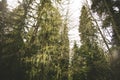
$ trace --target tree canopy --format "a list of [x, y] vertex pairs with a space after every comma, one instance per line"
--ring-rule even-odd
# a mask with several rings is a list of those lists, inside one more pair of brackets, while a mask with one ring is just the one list
[[[120, 24], [119, 22], [120, 16], [120, 0], [91, 0], [91, 6], [85, 2], [82, 7], [79, 16], [79, 24], [78, 28], [80, 39], [81, 45], [78, 45], [76, 40], [73, 48], [70, 48], [70, 41], [68, 33], [69, 31], [69, 27], [75, 25], [70, 25], [69, 16], [70, 13], [68, 8], [65, 13], [63, 10], [64, 6], [69, 6], [70, 4], [69, 0], [65, 1], [66, 0], [22, 0], [20, 3], [19, 1], [17, 6], [11, 10], [8, 7], [7, 0], [0, 0], [0, 79], [3, 80], [119, 80], [120, 68], [119, 53], [120, 47], [120, 32], [119, 28]], [[106, 38], [111, 36], [104, 35], [104, 31], [105, 30], [109, 32], [105, 32], [106, 33], [110, 32], [108, 28], [109, 28], [113, 31], [109, 34], [112, 34], [111, 41], [109, 43]], [[102, 46], [100, 39], [102, 38], [104, 43], [109, 47], [109, 50], [103, 49], [107, 46]], [[99, 27], [99, 21], [97, 20], [101, 20], [101, 24]], [[94, 18], [97, 14], [98, 18]], [[96, 14], [94, 17], [94, 12]]]

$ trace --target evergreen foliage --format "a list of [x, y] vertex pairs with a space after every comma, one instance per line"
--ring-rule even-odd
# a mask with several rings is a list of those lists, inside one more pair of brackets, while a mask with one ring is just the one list
[[[80, 22], [79, 29], [81, 46], [79, 48], [76, 42], [75, 41], [73, 49], [68, 48], [70, 47], [68, 35], [68, 26], [69, 28], [68, 18], [69, 10], [68, 13], [67, 11], [65, 16], [61, 15], [59, 8], [62, 4], [62, 0], [24, 0], [18, 3], [20, 4], [14, 8], [15, 9], [10, 10], [6, 7], [8, 7], [7, 0], [0, 0], [0, 79], [3, 80], [119, 80], [119, 58], [114, 59], [110, 62], [106, 59], [109, 59], [104, 55], [106, 54], [98, 42], [99, 33], [95, 26], [90, 14], [89, 13], [88, 7], [84, 6], [82, 7], [80, 19], [79, 24]], [[106, 28], [110, 26], [112, 24], [113, 33], [113, 37], [112, 37], [114, 45], [119, 48], [119, 19], [116, 17], [119, 17], [119, 10], [114, 9], [116, 8], [120, 9], [119, 4], [119, 0], [112, 0], [108, 1], [104, 0], [98, 1], [100, 0], [92, 0], [92, 10], [96, 12], [101, 16], [102, 16], [104, 12], [105, 19], [103, 22], [103, 27]], [[70, 55], [70, 52], [74, 53]], [[111, 50], [114, 48], [112, 46]]]
[[[112, 40], [111, 44], [112, 42], [111, 47], [112, 45], [111, 50], [111, 51], [113, 58], [110, 62], [111, 64], [111, 66], [114, 76], [112, 80], [119, 80], [120, 78], [120, 76], [118, 76], [120, 73], [120, 67], [119, 69], [120, 64], [119, 64], [120, 62], [119, 61], [120, 55], [119, 57], [120, 45], [120, 21], [119, 23], [120, 15], [120, 1], [118, 0], [108, 0], [110, 1], [106, 0], [100, 0], [102, 1], [98, 0], [91, 0], [92, 2], [91, 9], [95, 12], [97, 12], [100, 16], [104, 16], [103, 18], [105, 19], [102, 21], [103, 25], [102, 23], [103, 28], [107, 30], [108, 27], [112, 27]], [[116, 57], [113, 55], [116, 55], [114, 54], [118, 55], [117, 60]], [[114, 52], [115, 51], [117, 52]]]
[[79, 30], [82, 44], [80, 48], [76, 47], [76, 44], [74, 47], [75, 52], [74, 55], [73, 65], [75, 69], [74, 71], [73, 80], [89, 80], [87, 79], [92, 80], [108, 80], [110, 76], [110, 70], [109, 65], [105, 58], [103, 50], [98, 46], [97, 41], [97, 36], [96, 38], [97, 34], [96, 35], [97, 31], [93, 23], [86, 6], [83, 6], [81, 11], [80, 22]]

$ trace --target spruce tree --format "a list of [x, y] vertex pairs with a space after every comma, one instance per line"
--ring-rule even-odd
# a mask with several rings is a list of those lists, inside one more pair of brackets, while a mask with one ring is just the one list
[[[74, 76], [79, 75], [81, 75], [77, 77], [79, 78], [78, 79], [83, 80], [97, 80], [95, 79], [100, 80], [108, 80], [108, 79], [110, 75], [108, 74], [109, 70], [109, 67], [107, 62], [105, 58], [103, 50], [98, 46], [97, 39], [97, 30], [94, 25], [88, 11], [86, 6], [83, 6], [81, 11], [80, 22], [79, 29], [81, 41], [82, 44], [80, 48], [78, 53], [80, 57], [76, 60], [80, 60], [79, 67], [80, 65], [80, 69], [78, 71], [79, 74], [77, 74]], [[75, 76], [75, 78], [73, 78], [74, 80], [77, 79]], [[102, 72], [103, 71], [105, 72]]]
[[[58, 77], [62, 74], [59, 74], [61, 70], [61, 68], [57, 66], [61, 65], [60, 64], [59, 60], [60, 58], [61, 53], [58, 51], [60, 51], [59, 48], [61, 47], [60, 32], [60, 28], [62, 23], [60, 14], [58, 10], [53, 6], [51, 1], [49, 0], [44, 1], [40, 2], [40, 3], [37, 7], [37, 16], [38, 14], [37, 22], [37, 26], [39, 30], [37, 32], [37, 36], [39, 37], [36, 37], [37, 45], [38, 43], [39, 48], [37, 52], [37, 53], [34, 58], [37, 58], [35, 62], [32, 63], [37, 67], [32, 66], [34, 67], [31, 70], [33, 69], [38, 71], [35, 72], [34, 78], [32, 79], [36, 79], [36, 76], [38, 80], [40, 79], [41, 80], [46, 80], [48, 79], [53, 80], [57, 79], [57, 80], [61, 77]], [[49, 67], [50, 66], [52, 67]]]
[[59, 62], [61, 70], [61, 79], [59, 80], [68, 80], [69, 76], [69, 55], [70, 57], [69, 52], [69, 45], [68, 32], [68, 27], [67, 18], [64, 20], [63, 20], [61, 28], [60, 41], [60, 49], [59, 50], [60, 54], [60, 58]]

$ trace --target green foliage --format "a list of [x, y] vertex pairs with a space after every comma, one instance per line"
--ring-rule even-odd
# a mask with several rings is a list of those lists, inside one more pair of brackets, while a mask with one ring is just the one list
[[105, 19], [103, 21], [103, 25], [102, 23], [103, 28], [109, 27], [112, 26], [113, 33], [112, 38], [112, 43], [117, 46], [119, 46], [120, 42], [119, 44], [120, 37], [120, 33], [119, 26], [120, 26], [119, 22], [120, 16], [119, 17], [120, 13], [119, 11], [120, 9], [119, 5], [120, 1], [118, 0], [109, 0], [111, 1], [103, 0], [99, 1], [101, 0], [91, 0], [92, 2], [91, 9], [95, 12], [97, 12], [100, 16], [104, 16]]
[[96, 42], [97, 36], [96, 31], [97, 33], [97, 31], [94, 25], [90, 16], [86, 7], [87, 6], [83, 6], [81, 12], [82, 13], [80, 17], [80, 24], [79, 28], [81, 40], [82, 44], [80, 48], [78, 48], [75, 44], [74, 49], [73, 66], [74, 66], [73, 69], [74, 67], [73, 71], [74, 69], [73, 76], [73, 80], [89, 80], [87, 79], [92, 80], [108, 80], [110, 76], [110, 70], [109, 65], [105, 58], [104, 53], [104, 52], [98, 45], [97, 40]]
[[[30, 37], [28, 41], [28, 43], [26, 43], [26, 47], [27, 47], [25, 51], [26, 57], [25, 62], [29, 65], [25, 66], [28, 67], [27, 72], [29, 78], [27, 79], [35, 80], [33, 79], [40, 80], [47, 80], [48, 78], [51, 80], [67, 80], [68, 75], [67, 77], [68, 66], [69, 58], [68, 53], [69, 55], [69, 48], [68, 50], [69, 44], [64, 43], [67, 41], [69, 43], [68, 38], [66, 38], [67, 34], [66, 33], [67, 31], [62, 32], [62, 34], [60, 34], [60, 27], [62, 27], [62, 23], [63, 25], [59, 11], [53, 6], [50, 0], [46, 1], [42, 1], [38, 6], [37, 4], [37, 9], [39, 9], [35, 12], [37, 13], [37, 18], [34, 20], [37, 20], [37, 22], [34, 29], [34, 27], [32, 27], [28, 33], [28, 34]], [[67, 27], [66, 25], [65, 27]], [[50, 66], [52, 67], [49, 67]]]
[[119, 70], [120, 72], [120, 68], [117, 67], [120, 66], [119, 61], [119, 56], [116, 60], [116, 57], [113, 56], [114, 54], [119, 54], [120, 48], [120, 21], [119, 23], [120, 17], [120, 9], [119, 4], [120, 6], [120, 1], [118, 0], [108, 0], [110, 1], [106, 0], [91, 0], [92, 2], [91, 8], [93, 11], [98, 13], [98, 15], [100, 11], [101, 12], [100, 16], [104, 16], [104, 20], [102, 22], [104, 23], [102, 24], [103, 28], [107, 29], [106, 28], [111, 26], [112, 28], [112, 43], [111, 41], [112, 45], [112, 49], [115, 45], [117, 47], [114, 49], [118, 51], [114, 53], [114, 50], [111, 50], [112, 52], [111, 51], [113, 58], [110, 63], [111, 63], [111, 68], [113, 73], [113, 77], [112, 80], [119, 80], [120, 78], [120, 76], [117, 76], [120, 74]]
[[0, 18], [1, 16], [0, 20], [1, 18], [0, 22], [1, 20], [0, 25], [0, 46], [1, 44], [0, 49], [0, 78], [3, 80], [11, 80], [9, 79], [14, 80], [20, 80], [25, 78], [24, 74], [25, 76], [25, 73], [23, 67], [25, 65], [21, 65], [22, 63], [21, 59], [22, 53], [20, 53], [24, 50], [22, 50], [24, 46], [24, 43], [20, 33], [21, 32], [18, 28], [18, 27], [15, 29], [13, 29], [13, 27], [18, 25], [15, 23], [14, 25], [11, 23], [13, 19], [14, 18], [9, 17], [13, 15], [9, 14], [11, 13], [7, 8], [7, 4], [6, 0], [2, 0], [1, 3], [2, 10], [0, 10]]
[[96, 38], [96, 30], [94, 24], [93, 25], [92, 20], [89, 16], [91, 15], [89, 15], [87, 10], [85, 6], [83, 6], [82, 9], [81, 13], [82, 11], [82, 13], [80, 17], [80, 24], [79, 29], [81, 40], [82, 43], [85, 44], [83, 43], [87, 44], [88, 42], [92, 42], [93, 41], [94, 43], [94, 38]]
[[[109, 65], [104, 55], [104, 51], [98, 46], [97, 39], [97, 30], [95, 27], [87, 9], [85, 5], [82, 8], [82, 13], [80, 17], [80, 21], [79, 30], [82, 44], [80, 48], [78, 47], [76, 43], [75, 44], [73, 50], [74, 54], [73, 56], [69, 55], [69, 51], [70, 51], [69, 47], [68, 30], [68, 25], [67, 21], [68, 13], [65, 15], [66, 19], [62, 19], [62, 17], [57, 7], [52, 5], [56, 2], [60, 4], [62, 0], [39, 0], [41, 1], [33, 0], [23, 0], [16, 8], [11, 11], [10, 12], [7, 8], [7, 1], [5, 0], [1, 0], [3, 1], [0, 1], [0, 51], [0, 79], [5, 80], [59, 80], [110, 80], [111, 73], [110, 70]], [[109, 15], [106, 21], [105, 19], [104, 25], [108, 26], [109, 25], [108, 20], [111, 20], [110, 19]], [[72, 59], [68, 58], [72, 56]], [[120, 66], [115, 66], [118, 67]]]

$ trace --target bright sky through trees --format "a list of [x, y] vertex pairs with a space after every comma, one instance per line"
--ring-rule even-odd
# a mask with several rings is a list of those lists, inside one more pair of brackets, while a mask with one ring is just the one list
[[120, 0], [62, 0], [0, 0], [0, 79], [3, 80], [61, 80], [88, 80], [86, 79], [93, 80], [120, 80], [120, 54], [119, 56], [120, 48], [120, 5]]
[[[68, 31], [70, 42], [70, 46], [72, 47], [75, 40], [77, 43], [78, 44], [80, 44], [79, 40], [80, 42], [80, 39], [78, 29], [79, 22], [80, 10], [82, 6], [83, 3], [82, 0], [70, 0], [69, 9], [70, 18], [69, 25], [69, 33]], [[8, 4], [8, 8], [13, 9], [11, 8], [15, 8], [18, 4], [18, 0], [12, 0], [7, 0]], [[19, 1], [23, 1], [21, 0], [19, 0]]]

